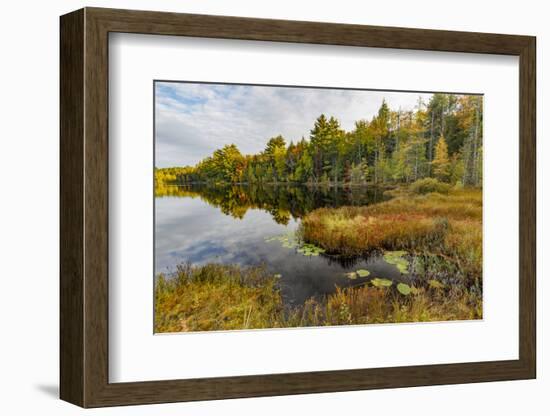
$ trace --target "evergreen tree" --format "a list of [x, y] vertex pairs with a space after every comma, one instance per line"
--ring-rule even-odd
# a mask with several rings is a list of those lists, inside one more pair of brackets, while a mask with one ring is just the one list
[[413, 111], [392, 111], [384, 100], [375, 116], [369, 121], [364, 119], [357, 121], [350, 132], [344, 131], [335, 117], [327, 118], [323, 113], [316, 119], [308, 140], [304, 138], [287, 146], [285, 139], [279, 135], [268, 140], [262, 153], [243, 156], [235, 144], [227, 144], [193, 166], [155, 169], [155, 183], [185, 184], [198, 182], [207, 183], [273, 183], [290, 182], [314, 184], [367, 184], [408, 183], [427, 177], [433, 177], [453, 184], [460, 182], [466, 186], [482, 186], [482, 96], [458, 96], [450, 94], [434, 94], [426, 105], [420, 100]]

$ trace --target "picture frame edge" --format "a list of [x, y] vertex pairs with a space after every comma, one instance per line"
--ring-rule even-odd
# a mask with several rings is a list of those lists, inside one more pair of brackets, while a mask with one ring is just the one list
[[[536, 38], [531, 36], [475, 33], [294, 21], [95, 8], [83, 8], [60, 17], [60, 398], [82, 407], [92, 407], [312, 393], [508, 380], [536, 378], [536, 169]], [[520, 213], [520, 335], [519, 360], [330, 371], [128, 383], [109, 383], [108, 376], [108, 55], [108, 33], [116, 30], [156, 35], [163, 34], [201, 36], [213, 23], [227, 25], [208, 37], [255, 40], [268, 40], [269, 30], [275, 30], [272, 41], [315, 43], [342, 45], [352, 39], [352, 46], [399, 47], [403, 35], [418, 34], [419, 39], [406, 42], [405, 46], [426, 45], [421, 50], [452, 50], [451, 41], [462, 36], [468, 38], [456, 45], [451, 52], [494, 53], [520, 56]], [[321, 27], [331, 27], [330, 36], [304, 32], [317, 30]], [[320, 375], [331, 378], [336, 377], [328, 383], [317, 380]], [[293, 27], [292, 37], [279, 32]], [[238, 30], [246, 34], [241, 38], [234, 37]], [[334, 37], [337, 31], [343, 32], [340, 39]], [[206, 29], [200, 27], [202, 21], [207, 22]], [[247, 32], [245, 21], [251, 26]]]

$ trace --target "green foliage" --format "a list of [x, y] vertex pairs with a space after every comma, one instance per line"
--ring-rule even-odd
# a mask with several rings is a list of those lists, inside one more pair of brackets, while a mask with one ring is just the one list
[[264, 241], [268, 243], [276, 241], [280, 243], [283, 248], [292, 249], [296, 249], [297, 252], [306, 256], [318, 256], [326, 251], [323, 248], [315, 246], [314, 244], [306, 243], [300, 240], [293, 234], [287, 234], [285, 235], [277, 236], [266, 238]]
[[433, 169], [433, 173], [436, 178], [442, 181], [448, 181], [450, 177], [451, 171], [451, 164], [449, 160], [448, 147], [446, 141], [442, 135], [438, 141], [435, 148], [435, 157], [432, 163]]
[[322, 248], [318, 247], [313, 244], [305, 243], [301, 242], [301, 247], [296, 251], [306, 256], [319, 256], [319, 254], [323, 253], [326, 251]]
[[401, 274], [407, 274], [408, 272], [409, 261], [403, 257], [408, 253], [405, 251], [386, 251], [384, 254], [384, 259], [387, 263], [395, 265], [397, 267]]
[[447, 194], [452, 187], [448, 184], [443, 183], [434, 178], [425, 178], [414, 182], [409, 188], [410, 191], [416, 194], [425, 194], [435, 192], [443, 194]]
[[391, 280], [383, 278], [374, 278], [370, 281], [373, 286], [382, 288], [383, 287], [388, 287], [392, 286], [393, 282]]
[[402, 283], [399, 283], [397, 286], [397, 290], [402, 294], [406, 296], [410, 294], [411, 294], [412, 291], [410, 286], [406, 284]]
[[168, 184], [209, 183], [217, 184], [258, 183], [282, 183], [293, 182], [333, 186], [337, 184], [360, 185], [369, 183], [380, 184], [410, 183], [423, 178], [434, 178], [453, 184], [460, 181], [467, 186], [480, 186], [482, 178], [482, 105], [480, 96], [463, 96], [448, 94], [434, 94], [427, 105], [420, 100], [415, 111], [392, 110], [384, 100], [377, 114], [370, 120], [358, 120], [351, 131], [344, 131], [336, 118], [321, 114], [315, 121], [307, 140], [302, 137], [300, 141], [287, 143], [284, 137], [280, 135], [268, 139], [263, 153], [243, 156], [235, 144], [226, 145], [192, 167], [163, 168], [155, 170], [155, 183], [158, 188]]

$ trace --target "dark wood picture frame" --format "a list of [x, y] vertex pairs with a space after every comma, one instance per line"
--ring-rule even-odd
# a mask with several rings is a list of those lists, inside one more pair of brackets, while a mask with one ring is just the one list
[[[61, 165], [60, 170], [60, 235], [60, 395], [62, 399], [83, 407], [92, 407], [342, 391], [536, 378], [536, 253], [536, 145], [536, 38], [526, 36], [443, 31], [216, 16], [92, 8], [86, 8], [62, 16], [60, 20], [60, 114]], [[519, 114], [520, 121], [518, 150], [520, 159], [519, 212], [519, 359], [515, 360], [281, 374], [123, 383], [110, 383], [108, 377], [108, 58], [108, 34], [116, 32], [286, 42], [510, 55], [518, 56], [520, 69]]]

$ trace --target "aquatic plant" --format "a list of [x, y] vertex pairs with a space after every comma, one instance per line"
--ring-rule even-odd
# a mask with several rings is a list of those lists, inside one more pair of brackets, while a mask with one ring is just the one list
[[388, 287], [392, 286], [393, 282], [391, 280], [383, 278], [373, 278], [370, 282], [373, 286], [381, 288], [384, 287]]
[[408, 253], [405, 251], [400, 251], [386, 251], [384, 254], [384, 259], [387, 263], [395, 265], [397, 267], [401, 274], [407, 274], [408, 272], [409, 261], [403, 257]]
[[397, 285], [397, 289], [401, 294], [406, 295], [412, 294], [411, 293], [412, 291], [410, 286], [404, 283], [400, 283]]
[[279, 242], [283, 248], [292, 249], [296, 249], [297, 252], [305, 256], [319, 256], [319, 254], [323, 253], [327, 250], [310, 243], [305, 243], [297, 238], [295, 234], [291, 233], [277, 236], [273, 236], [265, 239], [264, 241], [268, 243], [271, 242]]
[[320, 256], [318, 255], [325, 252], [325, 250], [312, 244], [308, 243], [302, 243], [300, 247], [301, 248], [298, 248], [297, 252], [302, 254], [305, 256]]

